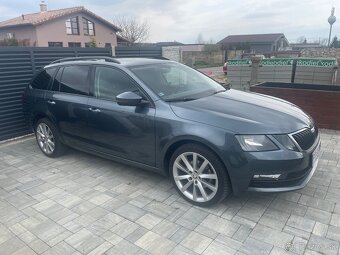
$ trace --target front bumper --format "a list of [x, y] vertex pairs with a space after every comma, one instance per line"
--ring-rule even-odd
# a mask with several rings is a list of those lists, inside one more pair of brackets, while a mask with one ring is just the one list
[[314, 151], [319, 151], [321, 146], [320, 137], [318, 137], [315, 144], [306, 152], [302, 153], [303, 157], [302, 162], [305, 161], [309, 162], [308, 166], [307, 168], [303, 168], [304, 163], [301, 164], [301, 169], [296, 168], [296, 171], [289, 172], [285, 174], [281, 172], [285, 178], [276, 180], [256, 181], [252, 180], [248, 188], [248, 191], [265, 192], [284, 192], [297, 190], [301, 189], [305, 187], [312, 177], [317, 167], [319, 160], [319, 153], [317, 153], [317, 158], [313, 158]]
[[[311, 148], [306, 151], [299, 152], [284, 150], [265, 152], [246, 152], [242, 155], [243, 161], [246, 164], [239, 165], [238, 169], [234, 169], [235, 175], [230, 176], [232, 182], [234, 194], [244, 193], [244, 191], [267, 192], [284, 192], [297, 190], [305, 187], [312, 177], [317, 167], [319, 159], [319, 153], [313, 153], [319, 151], [321, 144], [319, 135]], [[280, 175], [280, 178], [254, 178], [254, 174], [256, 176]]]

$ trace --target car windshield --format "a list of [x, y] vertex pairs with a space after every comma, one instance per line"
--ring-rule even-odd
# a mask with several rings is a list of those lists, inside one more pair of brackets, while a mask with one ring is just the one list
[[145, 65], [143, 66], [135, 66], [130, 68], [130, 70], [161, 98], [165, 101], [184, 101], [193, 100], [208, 96], [225, 90], [223, 86], [201, 73], [193, 69], [181, 64], [170, 62], [165, 63]]

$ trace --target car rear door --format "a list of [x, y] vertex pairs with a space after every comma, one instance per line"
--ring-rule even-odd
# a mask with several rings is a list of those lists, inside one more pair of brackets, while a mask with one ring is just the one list
[[86, 145], [88, 132], [86, 130], [87, 126], [89, 90], [89, 83], [90, 65], [68, 65], [59, 68], [51, 87], [46, 93], [45, 99], [48, 106], [48, 112], [50, 119], [54, 122], [61, 134], [62, 138], [65, 143], [80, 147]]
[[143, 106], [121, 106], [116, 101], [116, 96], [121, 93], [129, 91], [133, 91], [140, 94], [146, 98], [144, 93], [133, 79], [123, 71], [117, 68], [99, 65], [94, 67], [93, 72], [93, 81], [91, 85], [91, 92], [92, 96], [88, 100], [89, 110], [88, 126], [90, 131], [91, 145], [94, 149], [103, 153], [118, 157], [153, 166], [155, 165], [155, 127], [154, 123], [155, 113], [155, 107], [151, 104]]

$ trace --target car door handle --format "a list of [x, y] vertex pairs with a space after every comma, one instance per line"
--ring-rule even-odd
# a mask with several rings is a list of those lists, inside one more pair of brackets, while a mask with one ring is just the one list
[[101, 110], [97, 108], [90, 108], [88, 109], [92, 112], [98, 113], [102, 111]]
[[57, 103], [54, 101], [48, 100], [47, 102], [52, 105], [55, 105]]

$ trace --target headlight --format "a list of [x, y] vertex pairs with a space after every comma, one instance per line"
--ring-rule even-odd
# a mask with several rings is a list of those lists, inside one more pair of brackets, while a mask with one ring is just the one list
[[244, 151], [252, 152], [263, 151], [269, 151], [278, 150], [278, 148], [267, 136], [263, 135], [236, 135], [236, 137]]
[[290, 150], [297, 151], [299, 151], [297, 147], [294, 143], [290, 138], [288, 135], [273, 135], [274, 138], [281, 144], [286, 148]]

